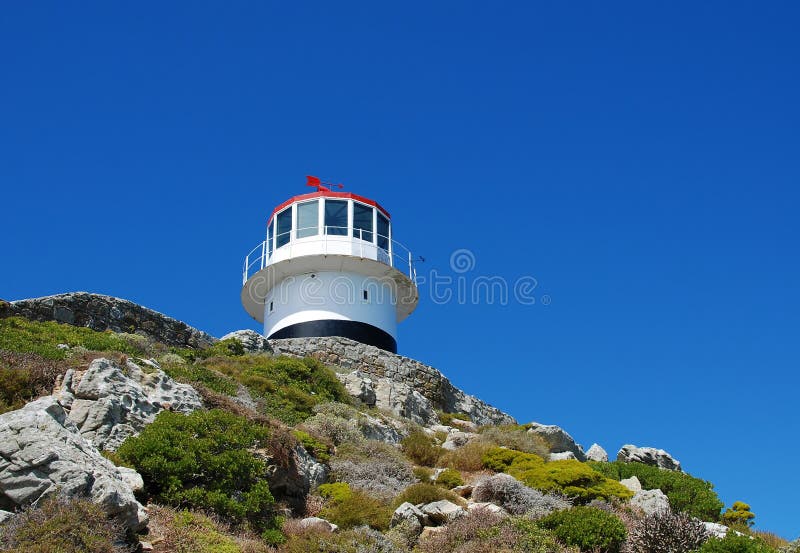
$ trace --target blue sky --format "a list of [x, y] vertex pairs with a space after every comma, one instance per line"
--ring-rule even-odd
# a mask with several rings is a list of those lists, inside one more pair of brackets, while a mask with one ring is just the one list
[[561, 425], [587, 447], [596, 440], [613, 454], [625, 443], [663, 447], [680, 459], [688, 472], [713, 481], [726, 504], [742, 499], [753, 505], [758, 527], [798, 538], [796, 462], [800, 454], [796, 400], [800, 364], [799, 155], [798, 4], [779, 2], [576, 2], [276, 3], [260, 2], [16, 3], [1, 10], [0, 162], [2, 273], [0, 297], [15, 299], [73, 290], [107, 293], [137, 301], [219, 336], [238, 327], [258, 328], [239, 305], [241, 259], [260, 239], [271, 208], [304, 188], [305, 174], [345, 183], [347, 190], [379, 200], [393, 215], [395, 236], [425, 258], [419, 273], [451, 274], [451, 252], [468, 248], [476, 264], [463, 278], [533, 276], [538, 282], [535, 305], [429, 301], [423, 285], [421, 307], [400, 327], [399, 352], [436, 366], [463, 388], [524, 420]]

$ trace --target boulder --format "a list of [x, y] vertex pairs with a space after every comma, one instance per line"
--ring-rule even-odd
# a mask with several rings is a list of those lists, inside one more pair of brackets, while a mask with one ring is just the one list
[[711, 537], [723, 538], [728, 534], [729, 528], [721, 524], [712, 522], [703, 522], [704, 527], [705, 526], [706, 530]]
[[575, 454], [571, 451], [567, 451], [563, 452], [557, 453], [552, 453], [548, 456], [550, 461], [566, 460], [575, 460], [576, 458]]
[[603, 462], [608, 462], [609, 459], [608, 454], [605, 449], [595, 442], [589, 449], [586, 453], [586, 459], [590, 461]]
[[337, 374], [337, 376], [351, 395], [366, 405], [387, 411], [397, 416], [409, 419], [418, 424], [425, 426], [439, 423], [438, 416], [431, 402], [408, 384], [381, 377], [377, 378], [371, 377], [359, 370], [344, 374]]
[[638, 462], [669, 470], [681, 471], [681, 467], [680, 463], [664, 450], [651, 447], [639, 447], [629, 444], [623, 446], [619, 451], [617, 455], [617, 460], [625, 462]]
[[662, 511], [668, 511], [670, 507], [667, 496], [658, 488], [653, 490], [641, 490], [636, 493], [630, 501], [631, 505], [640, 507], [647, 515]]
[[371, 416], [362, 412], [358, 419], [359, 430], [366, 439], [376, 440], [398, 445], [407, 432], [401, 432], [402, 428], [399, 428], [392, 423], [393, 421]]
[[582, 448], [568, 433], [561, 428], [555, 425], [544, 425], [534, 422], [532, 422], [528, 432], [540, 436], [545, 442], [549, 448], [551, 454], [555, 453], [572, 452], [576, 459], [583, 462], [586, 458]]
[[482, 513], [486, 513], [494, 515], [503, 516], [508, 516], [508, 513], [501, 507], [493, 503], [489, 502], [470, 502], [467, 507], [467, 511], [471, 513], [474, 512], [479, 511]]
[[83, 436], [94, 444], [98, 449], [115, 450], [129, 437], [139, 433], [147, 424], [151, 423], [159, 412], [166, 409], [183, 413], [189, 413], [202, 407], [201, 397], [191, 386], [178, 383], [157, 368], [145, 372], [139, 365], [130, 361], [124, 366], [105, 358], [93, 360], [85, 371], [69, 369], [54, 394], [69, 411], [69, 421], [75, 425]]
[[412, 530], [417, 534], [421, 532], [423, 527], [429, 525], [430, 521], [429, 517], [422, 512], [419, 508], [408, 502], [403, 502], [394, 512], [391, 518], [390, 527], [392, 528], [406, 521]]
[[460, 448], [467, 444], [476, 434], [458, 431], [455, 431], [448, 434], [446, 440], [441, 447], [446, 450], [452, 451]]
[[134, 469], [126, 467], [116, 467], [122, 479], [135, 494], [144, 490], [144, 482], [142, 476]]
[[9, 520], [14, 517], [14, 513], [8, 512], [9, 511], [0, 510], [0, 524], [1, 524]]
[[465, 497], [466, 498], [471, 496], [474, 489], [474, 485], [462, 485], [454, 487], [451, 491], [452, 491], [461, 497]]
[[322, 518], [316, 517], [308, 517], [299, 521], [299, 525], [303, 529], [326, 533], [332, 533], [338, 530], [338, 526]]
[[294, 508], [302, 508], [308, 493], [327, 481], [328, 473], [328, 468], [314, 459], [301, 445], [297, 445], [290, 458], [289, 466], [276, 466], [269, 480], [270, 489], [274, 495], [288, 502]]
[[464, 420], [453, 418], [451, 422], [452, 425], [466, 432], [476, 433], [478, 430], [478, 425], [471, 421]]
[[445, 524], [464, 515], [466, 511], [461, 507], [447, 500], [441, 500], [426, 504], [420, 507], [421, 512], [428, 516], [431, 522], [438, 525]]
[[221, 338], [221, 340], [234, 339], [240, 342], [247, 353], [259, 353], [263, 352], [272, 353], [273, 350], [268, 341], [264, 336], [250, 329], [246, 329], [244, 330], [238, 330], [227, 334]]
[[139, 531], [147, 525], [146, 509], [135, 499], [133, 492], [117, 468], [80, 434], [77, 427], [70, 421], [65, 410], [52, 395], [27, 404], [21, 409], [0, 415], [0, 508], [8, 511], [35, 503], [45, 496], [57, 494], [66, 497], [82, 497], [90, 499], [130, 530]]
[[635, 493], [643, 490], [642, 486], [638, 478], [634, 475], [632, 477], [620, 480], [620, 484], [621, 484], [631, 491]]

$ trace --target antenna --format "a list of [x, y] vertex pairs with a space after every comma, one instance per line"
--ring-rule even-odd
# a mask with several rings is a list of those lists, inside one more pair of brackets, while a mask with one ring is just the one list
[[307, 181], [306, 186], [313, 187], [317, 188], [317, 191], [331, 191], [331, 188], [343, 189], [344, 185], [321, 181], [318, 177], [312, 176], [307, 176]]

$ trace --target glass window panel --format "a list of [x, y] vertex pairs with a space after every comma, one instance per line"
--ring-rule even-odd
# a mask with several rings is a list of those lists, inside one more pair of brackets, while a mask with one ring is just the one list
[[373, 220], [373, 208], [359, 203], [354, 203], [354, 237], [360, 238], [371, 243], [373, 240], [372, 226]]
[[290, 239], [292, 224], [292, 211], [290, 207], [278, 214], [277, 219], [276, 249], [288, 243]]
[[348, 202], [344, 200], [333, 200], [325, 199], [325, 221], [326, 233], [330, 235], [348, 235]]
[[297, 209], [298, 222], [297, 229], [297, 237], [301, 238], [318, 235], [318, 200], [298, 204]]
[[377, 243], [379, 247], [387, 251], [389, 250], [389, 220], [384, 215], [379, 212], [377, 218]]
[[273, 247], [274, 227], [274, 220], [269, 222], [267, 233], [267, 240], [268, 256], [272, 254]]

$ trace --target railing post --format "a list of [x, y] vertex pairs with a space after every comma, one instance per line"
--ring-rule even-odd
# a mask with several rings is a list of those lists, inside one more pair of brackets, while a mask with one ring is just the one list
[[262, 241], [261, 261], [260, 268], [263, 270], [265, 266], [266, 256], [266, 241], [264, 241], [263, 243]]
[[409, 278], [413, 280], [413, 274], [412, 255], [410, 251], [408, 253], [409, 273]]

